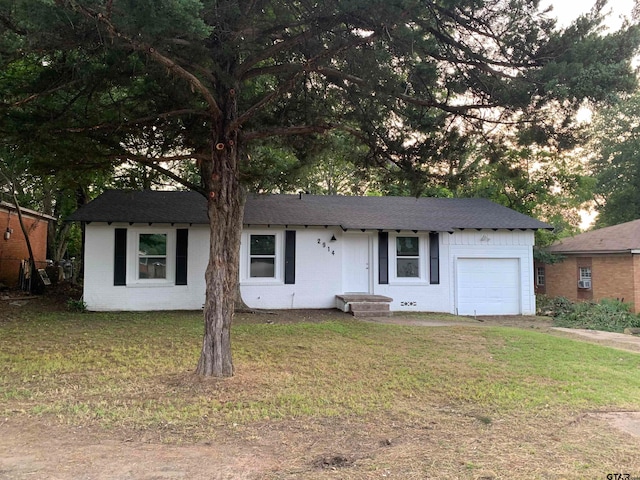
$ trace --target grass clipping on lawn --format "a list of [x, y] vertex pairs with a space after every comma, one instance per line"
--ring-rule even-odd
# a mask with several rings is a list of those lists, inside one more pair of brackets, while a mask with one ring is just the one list
[[[557, 475], [563, 475], [574, 468], [586, 474], [609, 461], [627, 461], [629, 452], [616, 443], [615, 434], [580, 433], [580, 422], [568, 423], [568, 418], [581, 418], [595, 411], [640, 410], [640, 355], [520, 329], [459, 327], [427, 328], [357, 322], [339, 313], [325, 316], [322, 322], [278, 323], [278, 316], [239, 316], [232, 331], [236, 375], [229, 379], [205, 379], [192, 375], [199, 353], [202, 328], [200, 315], [187, 313], [157, 313], [87, 314], [49, 313], [0, 323], [0, 414], [7, 416], [38, 416], [73, 425], [88, 425], [139, 432], [156, 441], [191, 442], [215, 438], [233, 431], [244, 438], [282, 437], [282, 442], [298, 438], [299, 443], [288, 447], [293, 456], [298, 448], [301, 468], [310, 451], [303, 441], [309, 434], [331, 435], [333, 447], [347, 449], [372, 440], [368, 455], [318, 457], [313, 464], [317, 469], [339, 457], [346, 467], [360, 462], [377, 471], [393, 470], [395, 462], [406, 462], [405, 478], [422, 475], [435, 464], [440, 471], [497, 474], [488, 468], [494, 462], [503, 463], [502, 473], [528, 465], [525, 474], [535, 471], [526, 458], [548, 455], [550, 462], [558, 461]], [[581, 448], [563, 438], [568, 427], [585, 439]], [[432, 457], [416, 460], [428, 444]], [[546, 441], [559, 444], [545, 454]], [[583, 452], [571, 461], [574, 449]], [[563, 451], [571, 460], [562, 460]], [[402, 449], [386, 448], [402, 444]]]

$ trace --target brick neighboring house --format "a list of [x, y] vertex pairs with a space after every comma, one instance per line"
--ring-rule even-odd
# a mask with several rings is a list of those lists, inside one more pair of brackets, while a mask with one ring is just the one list
[[[19, 283], [19, 274], [21, 261], [29, 258], [26, 242], [20, 225], [16, 208], [13, 204], [1, 201], [0, 207], [0, 283], [10, 287], [16, 287]], [[55, 218], [29, 209], [21, 208], [24, 224], [28, 233], [37, 267], [42, 268], [46, 267], [47, 236], [49, 221], [56, 220]]]
[[599, 301], [603, 299], [617, 299], [632, 304], [632, 310], [636, 313], [640, 313], [640, 219], [630, 222], [586, 232], [560, 241], [546, 249], [565, 258], [561, 262], [553, 264], [535, 264], [535, 279], [536, 293], [555, 297], [562, 296], [574, 301]]

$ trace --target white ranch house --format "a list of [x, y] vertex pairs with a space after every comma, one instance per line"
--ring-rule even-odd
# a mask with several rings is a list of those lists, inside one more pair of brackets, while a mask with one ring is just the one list
[[[347, 306], [337, 298], [354, 294], [386, 297], [391, 311], [423, 311], [470, 315], [535, 314], [533, 262], [534, 230], [549, 229], [549, 225], [484, 199], [463, 199], [289, 195], [250, 195], [246, 204], [240, 256], [240, 279], [242, 298], [248, 306], [258, 309], [323, 309]], [[194, 192], [108, 191], [67, 219], [85, 224], [85, 247], [84, 300], [91, 311], [185, 310], [202, 308], [205, 297], [204, 274], [208, 259], [209, 228], [205, 198]]]

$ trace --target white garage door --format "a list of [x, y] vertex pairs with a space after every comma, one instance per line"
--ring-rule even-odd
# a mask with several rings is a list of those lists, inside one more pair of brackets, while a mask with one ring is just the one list
[[476, 258], [462, 258], [457, 260], [457, 289], [456, 294], [458, 315], [497, 315], [520, 314], [520, 271], [518, 259]]

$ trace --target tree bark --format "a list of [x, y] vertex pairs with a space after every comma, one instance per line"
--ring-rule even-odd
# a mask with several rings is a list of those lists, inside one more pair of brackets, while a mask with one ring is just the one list
[[234, 308], [235, 312], [255, 312], [256, 310], [249, 307], [244, 301], [241, 293], [239, 281], [236, 290]]
[[[221, 377], [228, 377], [234, 374], [231, 349], [231, 326], [234, 314], [239, 278], [239, 254], [246, 194], [239, 180], [237, 137], [237, 133], [232, 133], [229, 138], [214, 137], [217, 141], [213, 146], [212, 160], [201, 163], [201, 171], [203, 182], [207, 196], [210, 227], [210, 256], [205, 275], [206, 283], [206, 297], [204, 309], [204, 333], [202, 351], [196, 370], [198, 375]], [[229, 117], [233, 117], [235, 113], [235, 105], [232, 98]], [[216, 132], [225, 131], [219, 127]]]
[[54, 262], [58, 262], [62, 260], [66, 252], [68, 244], [68, 234], [71, 229], [71, 222], [65, 222], [57, 233], [56, 237], [56, 241], [54, 241], [53, 258]]
[[26, 228], [24, 222], [20, 205], [18, 201], [15, 189], [12, 189], [12, 197], [16, 209], [20, 227], [24, 237], [29, 255], [31, 274], [30, 293], [41, 293], [39, 275], [35, 261], [35, 259], [29, 236], [29, 233]]

